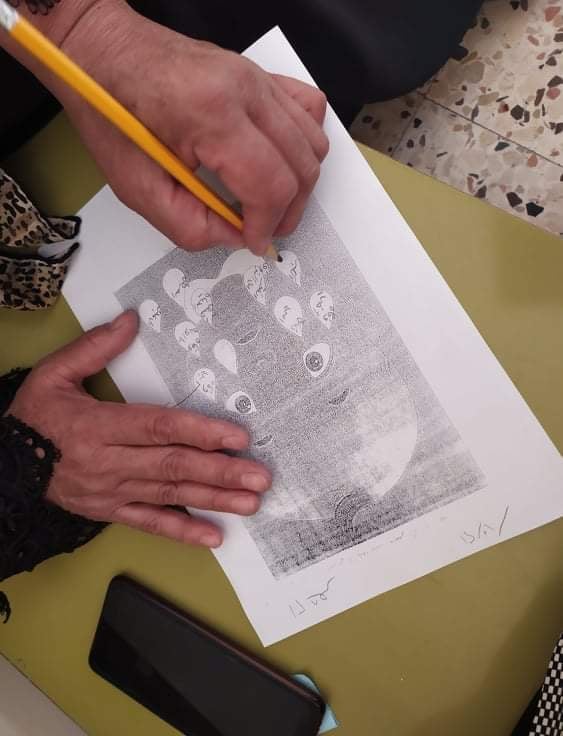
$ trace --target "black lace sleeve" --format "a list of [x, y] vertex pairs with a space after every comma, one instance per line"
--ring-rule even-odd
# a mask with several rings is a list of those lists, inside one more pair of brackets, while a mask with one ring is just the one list
[[8, 373], [0, 376], [0, 417], [2, 417], [6, 412], [16, 393], [29, 373], [31, 369], [15, 369]]
[[[55, 465], [60, 459], [60, 453], [50, 440], [44, 438], [33, 429], [12, 416], [2, 416], [15, 392], [25, 377], [26, 371], [16, 371], [0, 379], [0, 580], [23, 571], [28, 571], [44, 560], [62, 552], [70, 552], [92, 539], [105, 525], [70, 513], [46, 501], [44, 495], [50, 481]], [[7, 603], [4, 596], [0, 601], [0, 614], [3, 602], [5, 608]]]

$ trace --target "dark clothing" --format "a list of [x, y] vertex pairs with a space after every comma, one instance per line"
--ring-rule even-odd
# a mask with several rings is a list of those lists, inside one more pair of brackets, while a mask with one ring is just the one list
[[[389, 99], [413, 90], [429, 79], [451, 56], [479, 10], [483, 0], [390, 0], [286, 0], [282, 3], [269, 3], [264, 0], [240, 0], [236, 4], [224, 0], [129, 0], [130, 4], [144, 15], [190, 36], [207, 40], [240, 52], [273, 26], [279, 25], [345, 124], [349, 124], [364, 103]], [[0, 79], [7, 80], [6, 98], [11, 104], [0, 112], [0, 156], [19, 144], [57, 109], [55, 103], [30, 75], [0, 51]], [[64, 13], [64, 3], [72, 0], [62, 0], [61, 5], [52, 12]]]
[[132, 0], [131, 4], [144, 14], [189, 35], [205, 38], [240, 52], [274, 25], [279, 25], [318, 84], [345, 123], [350, 123], [363, 104], [393, 98], [410, 91], [427, 81], [450, 57], [477, 15], [483, 0], [432, 0], [428, 3], [415, 0], [286, 0], [282, 3], [270, 3], [254, 0], [242, 0], [232, 3], [221, 0], [200, 0], [192, 5], [196, 12], [185, 9], [186, 0]]
[[[6, 376], [0, 377], [0, 581], [12, 575], [32, 569], [45, 559], [64, 552], [70, 552], [92, 539], [105, 525], [72, 514], [46, 501], [43, 497], [60, 456], [58, 449], [47, 439], [40, 436], [36, 431], [9, 415], [4, 416], [15, 393], [27, 375], [28, 371], [14, 371]], [[2, 613], [2, 600], [0, 600], [0, 616]]]

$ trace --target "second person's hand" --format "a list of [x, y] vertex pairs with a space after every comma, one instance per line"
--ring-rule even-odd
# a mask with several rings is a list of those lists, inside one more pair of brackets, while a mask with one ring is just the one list
[[63, 42], [62, 49], [87, 70], [144, 123], [193, 170], [201, 164], [218, 175], [242, 205], [244, 220], [243, 235], [212, 213], [97, 113], [61, 84], [55, 90], [117, 195], [178, 245], [191, 250], [200, 250], [216, 244], [250, 247], [255, 253], [263, 253], [274, 235], [288, 235], [297, 226], [309, 196], [319, 176], [320, 164], [328, 152], [328, 140], [322, 129], [327, 100], [319, 90], [297, 80], [269, 74], [248, 59], [208, 43], [190, 39], [151, 22], [130, 10], [123, 0], [100, 0], [78, 21]]
[[20, 387], [7, 412], [52, 441], [62, 454], [45, 495], [49, 501], [71, 512], [95, 520], [117, 522], [183, 542], [218, 547], [222, 540], [221, 531], [208, 521], [191, 517], [170, 507], [180, 506], [249, 515], [258, 511], [261, 494], [269, 488], [272, 479], [267, 469], [253, 461], [229, 456], [221, 450], [244, 450], [248, 443], [248, 435], [242, 427], [181, 409], [169, 409], [146, 405], [126, 405], [98, 401], [82, 389], [83, 379], [100, 371], [113, 359], [127, 348], [137, 333], [138, 319], [134, 311], [123, 314], [112, 323], [94, 329], [39, 363]]

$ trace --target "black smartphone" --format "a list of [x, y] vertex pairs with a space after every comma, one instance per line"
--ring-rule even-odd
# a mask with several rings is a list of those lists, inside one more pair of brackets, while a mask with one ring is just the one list
[[89, 657], [90, 667], [98, 674], [187, 736], [317, 736], [326, 705], [317, 694], [272, 669], [191, 617], [169, 604], [129, 578], [118, 576], [109, 585]]

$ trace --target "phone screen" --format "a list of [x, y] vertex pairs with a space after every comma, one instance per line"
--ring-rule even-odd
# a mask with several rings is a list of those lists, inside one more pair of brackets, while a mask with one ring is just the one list
[[126, 578], [117, 577], [110, 584], [90, 655], [90, 664], [93, 670], [182, 732], [191, 736], [311, 736], [317, 735], [325, 706], [320, 699], [297, 684], [280, 676], [201, 625]]

